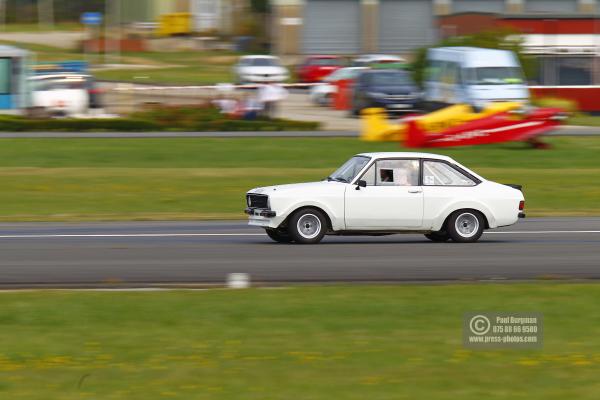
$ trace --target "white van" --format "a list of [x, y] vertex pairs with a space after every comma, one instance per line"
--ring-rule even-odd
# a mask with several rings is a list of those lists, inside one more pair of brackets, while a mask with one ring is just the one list
[[429, 49], [427, 55], [427, 67], [425, 75], [425, 101], [431, 104], [449, 104], [466, 103], [478, 108], [483, 108], [488, 102], [503, 101], [519, 102], [529, 104], [529, 92], [523, 76], [520, 64], [515, 54], [512, 51], [470, 47], [443, 47]]

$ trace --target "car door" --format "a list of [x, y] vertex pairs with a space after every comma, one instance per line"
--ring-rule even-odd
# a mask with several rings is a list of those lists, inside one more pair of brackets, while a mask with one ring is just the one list
[[423, 221], [423, 210], [424, 206], [423, 191], [419, 181], [420, 171], [419, 159], [382, 159], [374, 162], [360, 179], [366, 181], [366, 187], [349, 185], [345, 193], [345, 218], [346, 228], [350, 230], [408, 230], [421, 228]]

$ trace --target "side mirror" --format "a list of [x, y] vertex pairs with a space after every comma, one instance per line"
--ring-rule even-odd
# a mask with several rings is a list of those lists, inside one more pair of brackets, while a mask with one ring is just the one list
[[358, 180], [357, 183], [357, 185], [355, 190], [360, 190], [361, 187], [363, 187], [363, 188], [367, 186], [367, 182], [363, 180]]

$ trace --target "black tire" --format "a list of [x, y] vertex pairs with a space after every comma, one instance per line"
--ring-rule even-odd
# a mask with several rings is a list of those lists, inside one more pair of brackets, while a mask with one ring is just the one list
[[436, 232], [432, 232], [424, 235], [426, 238], [434, 242], [446, 242], [451, 239], [447, 232], [443, 231], [438, 231]]
[[280, 243], [291, 243], [292, 239], [288, 232], [285, 230], [281, 229], [265, 228], [266, 233], [270, 239], [271, 238], [274, 241]]
[[327, 230], [327, 219], [323, 213], [318, 209], [309, 207], [298, 210], [291, 215], [288, 222], [288, 230], [289, 234], [295, 243], [302, 244], [315, 244], [321, 241]]
[[450, 237], [454, 242], [465, 243], [472, 243], [477, 241], [481, 236], [485, 227], [485, 220], [483, 216], [480, 212], [475, 210], [466, 209], [455, 211], [448, 219], [446, 227], [446, 231]]

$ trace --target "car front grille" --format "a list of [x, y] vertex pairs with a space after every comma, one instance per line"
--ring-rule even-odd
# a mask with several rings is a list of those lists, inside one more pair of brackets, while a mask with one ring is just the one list
[[384, 97], [388, 100], [411, 100], [415, 98], [415, 96], [409, 95], [387, 95]]
[[247, 194], [247, 203], [248, 207], [257, 208], [264, 208], [264, 209], [268, 208], [268, 197], [267, 195], [257, 194]]

